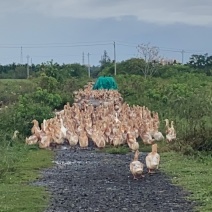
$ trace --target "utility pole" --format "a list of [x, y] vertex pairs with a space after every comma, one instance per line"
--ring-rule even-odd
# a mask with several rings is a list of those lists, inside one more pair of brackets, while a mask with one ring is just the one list
[[114, 44], [114, 75], [116, 75], [116, 49], [115, 40], [113, 44]]
[[88, 75], [90, 79], [90, 63], [89, 58], [90, 54], [88, 52]]
[[29, 60], [30, 56], [28, 54], [27, 56], [27, 79], [29, 79]]
[[32, 57], [31, 60], [31, 71], [33, 71], [32, 68]]
[[184, 55], [185, 51], [183, 50], [181, 51], [182, 57], [182, 66], [184, 63]]
[[21, 45], [21, 50], [20, 63], [23, 64], [23, 56], [22, 47]]
[[82, 65], [84, 65], [84, 51], [82, 54]]

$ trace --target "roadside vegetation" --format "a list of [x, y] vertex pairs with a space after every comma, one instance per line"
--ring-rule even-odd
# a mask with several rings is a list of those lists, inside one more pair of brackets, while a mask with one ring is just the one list
[[[173, 120], [177, 133], [177, 140], [170, 144], [159, 142], [159, 152], [162, 158], [161, 169], [172, 176], [173, 182], [182, 186], [192, 193], [191, 197], [202, 204], [200, 211], [211, 211], [212, 205], [211, 181], [212, 177], [211, 169], [212, 135], [212, 72], [211, 57], [203, 54], [205, 63], [201, 63], [202, 57], [193, 54], [188, 64], [183, 65], [175, 63], [155, 66], [154, 74], [148, 75], [148, 71], [143, 72], [147, 62], [138, 58], [134, 58], [118, 63], [116, 79], [119, 89], [125, 101], [131, 105], [145, 105], [152, 111], [157, 111], [161, 120], [160, 127], [161, 132], [165, 134], [165, 118]], [[39, 177], [39, 170], [50, 165], [53, 155], [51, 151], [38, 150], [37, 146], [28, 147], [24, 145], [25, 137], [29, 135], [32, 125], [31, 120], [36, 119], [40, 122], [53, 116], [53, 111], [62, 109], [64, 104], [68, 102], [73, 103], [73, 96], [72, 92], [81, 88], [89, 81], [103, 75], [113, 75], [114, 65], [105, 51], [98, 67], [91, 67], [91, 74], [92, 78], [88, 78], [87, 68], [78, 64], [60, 65], [52, 61], [39, 65], [33, 65], [30, 69], [30, 78], [26, 80], [26, 65], [11, 64], [6, 66], [0, 65], [0, 160], [0, 211], [42, 211], [48, 201], [48, 195], [44, 188], [32, 186], [28, 183]], [[126, 154], [129, 150], [124, 147], [115, 148], [107, 147], [103, 151], [115, 154]], [[149, 147], [145, 145], [140, 145], [140, 152], [150, 151]], [[18, 138], [11, 140], [15, 130], [19, 131]]]
[[17, 141], [12, 142], [8, 141], [3, 141], [5, 146], [1, 146], [0, 153], [0, 211], [11, 212], [15, 211], [19, 211], [28, 212], [28, 211], [35, 212], [43, 211], [48, 204], [49, 196], [47, 192], [44, 187], [38, 186], [34, 186], [30, 184], [40, 176], [40, 170], [48, 167], [52, 165], [53, 153], [52, 151], [45, 150], [37, 151], [38, 147], [29, 147], [24, 145], [22, 141]]
[[172, 181], [173, 183], [182, 187], [189, 192], [189, 199], [196, 202], [196, 206], [197, 211], [208, 212], [212, 211], [212, 156], [207, 153], [199, 153], [198, 155], [186, 156], [186, 157], [180, 153], [172, 152], [161, 153], [161, 164], [160, 169], [164, 172], [172, 177]]

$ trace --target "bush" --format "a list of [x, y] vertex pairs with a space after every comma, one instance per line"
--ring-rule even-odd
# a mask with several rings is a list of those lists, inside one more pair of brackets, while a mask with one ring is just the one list
[[49, 93], [46, 89], [42, 90], [41, 88], [37, 88], [36, 92], [35, 92], [31, 94], [26, 94], [22, 96], [20, 96], [18, 104], [16, 106], [16, 111], [15, 115], [16, 123], [18, 123], [22, 122], [22, 124], [16, 124], [16, 129], [20, 131], [22, 133], [28, 135], [30, 134], [30, 130], [32, 126], [31, 121], [34, 119], [38, 120], [39, 123], [43, 122], [43, 119], [48, 119], [52, 117], [53, 117], [53, 112], [52, 114], [53, 109], [57, 107], [61, 104], [62, 100], [59, 94]]
[[[183, 146], [187, 146], [185, 152], [191, 151], [188, 149], [199, 150], [212, 150], [212, 143], [211, 139], [212, 137], [211, 128], [212, 126], [211, 121], [212, 117], [211, 102], [212, 97], [211, 94], [211, 78], [203, 74], [186, 73], [176, 77], [165, 80], [158, 78], [154, 78], [146, 80], [141, 76], [135, 75], [117, 75], [116, 79], [119, 89], [123, 96], [125, 101], [132, 105], [145, 105], [152, 111], [157, 111], [159, 114], [160, 120], [167, 118], [174, 121], [178, 139], [176, 142], [178, 146], [182, 148], [178, 148], [174, 145], [170, 146], [179, 151], [183, 150]], [[161, 125], [160, 127], [163, 133], [165, 132], [165, 122], [161, 120]]]
[[41, 88], [36, 88], [38, 89], [34, 92], [30, 94], [21, 95], [18, 102], [14, 106], [10, 106], [10, 107], [6, 109], [0, 114], [4, 121], [0, 124], [1, 131], [11, 133], [17, 130], [22, 134], [24, 135], [28, 135], [30, 134], [30, 130], [32, 126], [32, 120], [35, 119], [39, 121], [39, 123], [43, 122], [43, 119], [48, 119], [54, 116], [52, 112], [54, 108], [59, 106], [62, 102], [62, 100], [59, 94], [49, 93], [46, 89], [42, 90]]

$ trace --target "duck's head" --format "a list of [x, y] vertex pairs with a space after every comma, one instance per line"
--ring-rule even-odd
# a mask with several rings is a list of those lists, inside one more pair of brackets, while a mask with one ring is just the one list
[[168, 119], [163, 120], [167, 123], [165, 124], [168, 125], [169, 121]]
[[35, 119], [33, 119], [31, 123], [36, 124], [38, 124], [38, 121]]

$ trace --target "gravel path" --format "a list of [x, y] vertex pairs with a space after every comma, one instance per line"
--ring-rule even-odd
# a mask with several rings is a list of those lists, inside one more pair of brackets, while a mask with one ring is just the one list
[[[191, 212], [194, 204], [186, 200], [186, 194], [182, 189], [171, 184], [167, 176], [158, 171], [155, 175], [150, 175], [146, 174], [147, 170], [145, 168], [145, 178], [138, 180], [134, 180], [129, 170], [129, 164], [133, 157], [133, 152], [126, 155], [118, 155], [102, 153], [96, 151], [90, 148], [87, 150], [73, 149], [63, 147], [63, 149], [56, 149], [55, 167], [43, 171], [43, 178], [36, 182], [37, 185], [47, 186], [47, 188], [52, 194], [51, 200], [48, 209], [44, 212], [82, 212], [86, 211], [93, 212], [123, 212], [121, 211], [134, 212], [169, 212], [173, 211], [180, 212]], [[140, 159], [143, 163], [145, 160], [145, 155], [141, 155]]]

